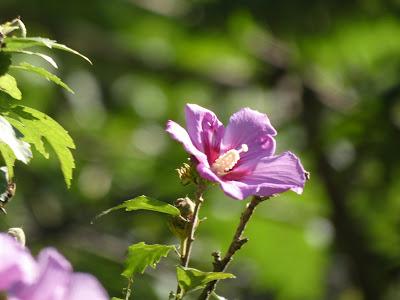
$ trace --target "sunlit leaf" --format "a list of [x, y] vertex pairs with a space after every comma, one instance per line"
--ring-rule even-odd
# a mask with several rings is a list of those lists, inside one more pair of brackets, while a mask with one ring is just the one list
[[88, 58], [77, 51], [55, 41], [47, 38], [35, 37], [24, 38], [18, 37], [9, 37], [5, 39], [6, 47], [8, 49], [20, 50], [37, 46], [44, 46], [44, 47], [57, 49], [71, 53], [79, 56], [85, 60], [92, 64], [89, 58]]
[[208, 283], [215, 280], [221, 280], [231, 278], [235, 278], [234, 274], [219, 272], [203, 272], [199, 270], [192, 268], [185, 268], [181, 266], [177, 266], [177, 275], [178, 283], [181, 288], [185, 293], [194, 290], [204, 287]]
[[[29, 143], [23, 141], [17, 137], [14, 130], [8, 121], [4, 118], [0, 116], [0, 141], [9, 147], [9, 148], [13, 153], [15, 157], [25, 163], [27, 164], [32, 156]], [[5, 155], [9, 157], [11, 155]]]
[[128, 248], [128, 254], [127, 258], [125, 262], [126, 266], [124, 271], [123, 271], [122, 275], [129, 278], [138, 273], [143, 273], [148, 266], [155, 268], [160, 259], [167, 256], [169, 252], [176, 247], [172, 245], [161, 245], [157, 244], [151, 245], [147, 245], [143, 242], [132, 245]]
[[34, 73], [39, 75], [45, 78], [50, 81], [54, 82], [55, 84], [59, 85], [67, 90], [72, 93], [74, 93], [72, 89], [66, 84], [57, 76], [43, 68], [31, 65], [31, 64], [24, 62], [18, 65], [12, 65], [11, 68], [13, 69], [17, 69], [26, 71]]
[[56, 68], [57, 70], [58, 66], [52, 57], [49, 56], [45, 54], [38, 52], [34, 52], [25, 50], [11, 49], [7, 48], [3, 48], [2, 51], [6, 52], [22, 54], [37, 56], [43, 59], [49, 63], [55, 68]]
[[21, 100], [22, 96], [22, 94], [20, 90], [18, 88], [17, 83], [14, 77], [8, 74], [4, 74], [4, 75], [0, 77], [0, 91], [2, 91], [6, 93], [12, 97], [18, 100]]
[[14, 153], [8, 145], [4, 143], [0, 142], [0, 152], [6, 165], [6, 169], [9, 177], [10, 179], [13, 178], [14, 174], [14, 167], [16, 158]]
[[228, 300], [228, 299], [215, 293], [216, 292], [212, 292], [211, 295], [211, 299], [220, 300]]
[[0, 111], [11, 125], [17, 129], [23, 136], [22, 140], [30, 144], [34, 145], [37, 151], [47, 158], [50, 157], [44, 145], [43, 141], [45, 138], [55, 152], [61, 164], [61, 168], [67, 185], [69, 188], [72, 177], [72, 171], [75, 166], [74, 159], [70, 150], [75, 148], [74, 142], [66, 130], [59, 124], [49, 116], [37, 110], [25, 106], [12, 104], [2, 101], [0, 107]]
[[105, 211], [98, 215], [95, 219], [99, 218], [113, 211], [124, 209], [127, 211], [142, 210], [146, 210], [158, 212], [175, 216], [179, 216], [181, 212], [177, 208], [167, 203], [151, 198], [142, 195], [133, 199], [125, 201], [125, 202], [119, 205], [109, 209]]

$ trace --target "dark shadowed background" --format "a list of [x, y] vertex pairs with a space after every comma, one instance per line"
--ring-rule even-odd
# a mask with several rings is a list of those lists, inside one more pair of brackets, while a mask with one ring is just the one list
[[[29, 167], [19, 164], [16, 171], [18, 190], [16, 197], [8, 206], [9, 215], [0, 219], [0, 230], [21, 225], [27, 233], [29, 246], [36, 252], [43, 246], [54, 245], [73, 262], [75, 269], [96, 274], [112, 296], [120, 296], [126, 282], [120, 275], [127, 245], [141, 241], [152, 243], [178, 243], [165, 225], [166, 219], [151, 213], [114, 213], [90, 225], [91, 219], [102, 210], [138, 195], [146, 194], [168, 202], [194, 192], [190, 186], [182, 188], [174, 170], [187, 158], [181, 146], [171, 140], [164, 131], [164, 124], [169, 118], [184, 123], [183, 108], [188, 101], [213, 109], [225, 123], [232, 113], [245, 106], [267, 113], [278, 131], [278, 151], [291, 150], [300, 156], [311, 177], [302, 196], [288, 192], [261, 205], [247, 230], [250, 241], [236, 257], [229, 270], [239, 278], [221, 283], [218, 292], [230, 299], [256, 299], [304, 300], [323, 299], [358, 300], [400, 299], [400, 2], [371, 0], [345, 1], [321, 0], [307, 1], [125, 0], [71, 1], [37, 0], [0, 0], [0, 23], [21, 15], [31, 36], [48, 36], [81, 51], [93, 60], [93, 66], [65, 53], [57, 53], [59, 75], [76, 91], [75, 95], [66, 94], [57, 87], [33, 75], [17, 73], [25, 101], [30, 106], [45, 111], [67, 128], [77, 144], [76, 156], [77, 166], [72, 188], [66, 188], [56, 159], [44, 160], [37, 154]], [[204, 270], [211, 270], [211, 251], [226, 248], [245, 202], [231, 200], [216, 188], [207, 193], [202, 215], [208, 218], [199, 229], [192, 266]], [[151, 270], [134, 282], [134, 299], [166, 299], [169, 291], [175, 289], [174, 267], [177, 261], [172, 255], [155, 271]]]

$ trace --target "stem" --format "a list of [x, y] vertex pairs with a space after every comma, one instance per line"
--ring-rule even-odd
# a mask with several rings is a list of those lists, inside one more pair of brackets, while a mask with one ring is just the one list
[[[248, 240], [247, 238], [243, 237], [243, 233], [245, 229], [247, 224], [251, 217], [257, 205], [268, 198], [263, 198], [256, 196], [254, 196], [251, 201], [246, 207], [241, 216], [240, 221], [232, 240], [227, 252], [221, 260], [220, 253], [216, 252], [213, 253], [214, 258], [213, 269], [214, 272], [224, 272], [227, 268], [234, 255]], [[218, 282], [218, 279], [207, 284], [202, 293], [198, 299], [201, 300], [207, 300], [215, 289]]]
[[[197, 228], [199, 221], [199, 213], [201, 206], [203, 202], [203, 193], [206, 187], [206, 185], [201, 181], [197, 186], [195, 198], [195, 207], [191, 221], [190, 219], [188, 235], [186, 239], [182, 239], [181, 246], [181, 265], [184, 267], [188, 267], [190, 259], [192, 248], [193, 243], [195, 239], [195, 232]], [[182, 292], [180, 286], [178, 285], [175, 299], [182, 299]]]
[[125, 300], [129, 300], [129, 299], [131, 295], [132, 289], [133, 279], [131, 276], [128, 280], [128, 284], [126, 290]]

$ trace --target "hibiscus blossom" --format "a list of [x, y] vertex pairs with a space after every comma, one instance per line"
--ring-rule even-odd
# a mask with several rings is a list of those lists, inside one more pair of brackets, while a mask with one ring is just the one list
[[52, 248], [47, 248], [41, 251], [36, 262], [27, 249], [21, 245], [13, 238], [0, 232], [0, 299], [4, 298], [10, 300], [79, 300], [86, 299], [107, 300], [109, 299], [105, 291], [96, 278], [91, 275], [82, 273], [74, 273], [70, 264], [62, 255]]
[[226, 129], [213, 112], [195, 104], [187, 104], [185, 109], [186, 119], [186, 130], [178, 124], [171, 120], [167, 122], [166, 130], [174, 139], [183, 144], [185, 150], [195, 158], [197, 171], [204, 178], [213, 182], [217, 182], [228, 196], [241, 200], [251, 195], [264, 197], [290, 190], [300, 194], [303, 190], [307, 174], [298, 158], [292, 152], [285, 152], [279, 155], [275, 155], [275, 147], [276, 143], [274, 137], [277, 133], [266, 115], [249, 108], [244, 108], [232, 115]]

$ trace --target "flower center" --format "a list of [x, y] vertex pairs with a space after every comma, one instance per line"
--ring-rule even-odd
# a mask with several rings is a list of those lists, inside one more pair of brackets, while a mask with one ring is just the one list
[[219, 176], [222, 176], [226, 174], [236, 165], [240, 158], [240, 154], [248, 151], [248, 147], [246, 144], [242, 144], [240, 150], [232, 149], [226, 152], [217, 158], [211, 167], [211, 170]]

